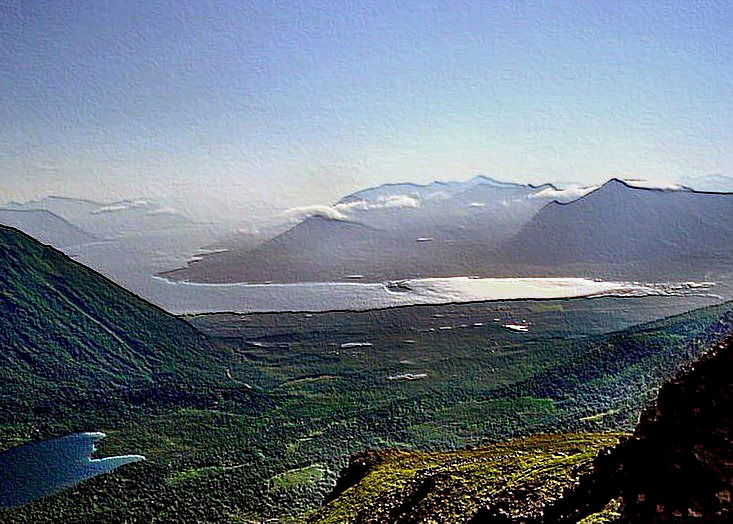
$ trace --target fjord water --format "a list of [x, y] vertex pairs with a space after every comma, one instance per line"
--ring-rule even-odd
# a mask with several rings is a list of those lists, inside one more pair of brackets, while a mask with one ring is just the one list
[[598, 281], [581, 278], [476, 278], [464, 277], [417, 279], [388, 283], [363, 283], [341, 282], [285, 284], [208, 284], [168, 281], [156, 276], [157, 286], [147, 291], [156, 291], [153, 302], [176, 314], [215, 312], [253, 313], [258, 312], [316, 312], [340, 310], [361, 311], [399, 306], [532, 299], [542, 300], [605, 296], [627, 297], [658, 296], [709, 295], [711, 283], [672, 284]]
[[733, 297], [725, 283], [732, 278], [691, 272], [685, 275], [669, 275], [669, 280], [677, 283], [664, 282], [653, 284], [619, 281], [613, 278], [602, 281], [588, 278], [476, 278], [461, 276], [438, 278], [419, 278], [401, 281], [395, 287], [383, 282], [369, 282], [355, 279], [356, 275], [344, 275], [344, 281], [258, 284], [239, 283], [209, 284], [170, 280], [154, 275], [185, 264], [196, 245], [200, 245], [207, 234], [205, 229], [186, 230], [186, 234], [163, 232], [147, 235], [129, 235], [111, 240], [86, 244], [68, 252], [74, 259], [99, 271], [132, 292], [174, 314], [190, 314], [216, 312], [256, 313], [261, 312], [315, 312], [339, 310], [360, 311], [398, 306], [425, 304], [439, 304], [522, 299], [562, 299], [601, 295], [627, 297], [650, 296], [711, 295], [710, 286], [688, 287], [678, 283], [695, 276], [694, 280], [715, 280], [714, 293]]
[[10, 507], [22, 505], [44, 496], [51, 495], [85, 480], [111, 471], [125, 464], [145, 460], [142, 455], [129, 455], [97, 459], [91, 459], [96, 443], [106, 436], [102, 433], [77, 433], [56, 439], [32, 442], [0, 453], [0, 507]]

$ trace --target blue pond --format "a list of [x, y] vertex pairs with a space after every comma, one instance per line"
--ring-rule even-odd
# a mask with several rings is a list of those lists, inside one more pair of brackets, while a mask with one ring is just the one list
[[102, 433], [77, 433], [56, 439], [33, 442], [0, 453], [0, 507], [19, 506], [41, 497], [59, 492], [82, 481], [113, 470], [125, 464], [145, 459], [141, 455], [130, 455], [97, 459], [92, 458], [96, 443], [106, 436]]

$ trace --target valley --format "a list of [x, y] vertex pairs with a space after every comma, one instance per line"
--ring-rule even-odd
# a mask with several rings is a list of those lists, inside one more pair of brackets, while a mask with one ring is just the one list
[[[110, 518], [161, 521], [171, 519], [249, 521], [304, 518], [322, 503], [351, 454], [368, 449], [444, 450], [483, 445], [513, 437], [556, 431], [631, 431], [644, 402], [653, 396], [656, 386], [683, 363], [696, 357], [731, 326], [731, 302], [687, 311], [689, 297], [610, 298], [417, 306], [357, 312], [238, 315], [217, 314], [187, 317], [185, 322], [156, 309], [85, 268], [18, 233], [4, 229], [6, 256], [2, 258], [4, 319], [14, 311], [12, 327], [20, 334], [6, 338], [15, 360], [4, 363], [4, 396], [21, 400], [23, 408], [1, 412], [0, 441], [3, 449], [25, 442], [81, 431], [104, 432], [108, 437], [98, 446], [101, 456], [137, 453], [148, 458], [14, 510], [0, 510], [5, 522], [37, 522], [59, 514], [73, 515], [80, 521]], [[73, 330], [85, 318], [74, 304], [84, 304], [97, 321], [85, 329], [101, 329], [98, 340], [115, 352], [86, 352]], [[74, 381], [59, 390], [55, 359], [73, 358]], [[65, 330], [32, 335], [44, 316]], [[44, 340], [49, 340], [34, 353], [18, 340]], [[59, 297], [27, 293], [53, 284]], [[504, 327], [521, 321], [532, 327], [525, 333]], [[389, 380], [399, 374], [426, 375], [419, 380]], [[136, 330], [117, 328], [134, 319]], [[75, 285], [62, 286], [56, 274]], [[98, 380], [102, 368], [111, 380]], [[52, 311], [48, 299], [60, 300]]]

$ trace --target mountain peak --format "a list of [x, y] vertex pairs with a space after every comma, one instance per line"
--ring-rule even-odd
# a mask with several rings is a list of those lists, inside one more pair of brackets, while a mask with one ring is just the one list
[[628, 182], [619, 178], [614, 177], [605, 182], [601, 187], [624, 187], [628, 188], [632, 187]]
[[629, 181], [614, 177], [608, 180], [601, 185], [594, 191], [591, 193], [595, 193], [601, 191], [623, 191], [629, 189], [643, 189], [643, 188], [635, 186], [629, 183]]
[[692, 191], [690, 188], [674, 183], [656, 180], [640, 179], [629, 179], [611, 178], [595, 191], [623, 191], [628, 189], [646, 192], [688, 192]]
[[642, 188], [637, 188], [631, 185], [626, 181], [618, 178], [611, 178], [595, 189], [585, 194], [585, 195], [574, 201], [575, 202], [586, 199], [596, 197], [600, 195], [608, 196], [609, 195], [620, 195], [629, 190], [641, 189]]

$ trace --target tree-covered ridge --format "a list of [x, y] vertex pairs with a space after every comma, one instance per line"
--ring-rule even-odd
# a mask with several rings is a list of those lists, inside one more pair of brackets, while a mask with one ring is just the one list
[[17, 230], [0, 225], [0, 346], [0, 421], [30, 419], [77, 409], [87, 402], [103, 403], [114, 398], [128, 397], [156, 401], [175, 396], [186, 389], [200, 395], [211, 389], [237, 386], [226, 381], [228, 351], [181, 320], [146, 302], [83, 265], [74, 262], [57, 250], [41, 244]]
[[730, 375], [733, 364], [733, 331], [725, 340], [712, 344], [700, 358], [686, 365], [662, 385], [656, 399], [645, 408], [633, 435], [593, 434], [569, 434], [539, 435], [476, 449], [432, 453], [392, 450], [365, 452], [353, 456], [339, 478], [327, 504], [309, 519], [314, 523], [414, 523], [441, 522], [447, 524], [493, 522], [533, 524], [550, 523], [640, 523], [685, 522], [715, 523], [730, 522], [733, 509], [730, 495], [733, 476], [733, 410], [733, 382]]

